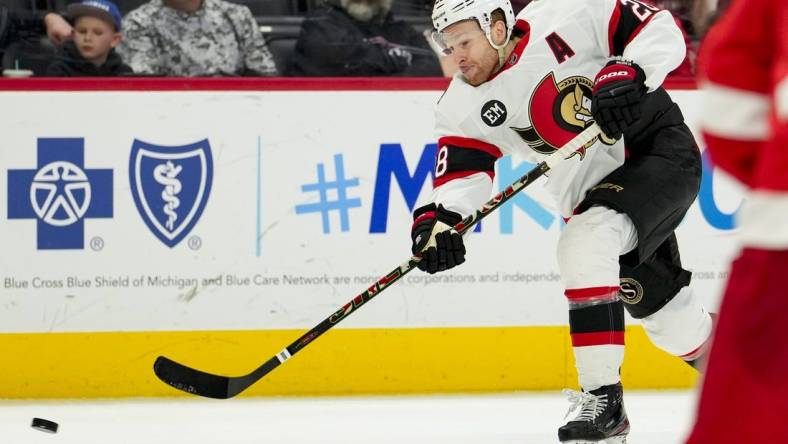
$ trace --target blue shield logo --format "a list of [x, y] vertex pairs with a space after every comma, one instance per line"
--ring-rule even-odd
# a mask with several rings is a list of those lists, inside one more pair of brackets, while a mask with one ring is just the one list
[[205, 208], [210, 192], [213, 174], [213, 162], [209, 143], [207, 139], [186, 146], [157, 146], [135, 139], [132, 146], [129, 168], [132, 195], [137, 208], [149, 229], [166, 245], [171, 248], [178, 244], [195, 226]]

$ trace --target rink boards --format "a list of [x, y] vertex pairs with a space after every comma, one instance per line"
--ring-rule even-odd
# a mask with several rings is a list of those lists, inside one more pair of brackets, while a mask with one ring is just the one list
[[[159, 353], [215, 373], [242, 374], [268, 359], [409, 256], [410, 210], [428, 196], [435, 148], [432, 108], [444, 84], [435, 81], [375, 82], [357, 80], [329, 82], [194, 80], [182, 84], [145, 79], [102, 83], [43, 81], [7, 83], [3, 92], [0, 118], [8, 130], [0, 148], [0, 199], [5, 210], [0, 218], [0, 240], [7, 253], [0, 258], [0, 366], [6, 374], [0, 381], [0, 397], [72, 397], [163, 396], [177, 394], [154, 378], [150, 366]], [[483, 222], [481, 230], [470, 237], [468, 263], [446, 275], [409, 274], [247, 392], [255, 395], [499, 391], [571, 387], [575, 378], [566, 325], [566, 308], [553, 251], [563, 223], [538, 182]], [[735, 248], [732, 218], [741, 201], [741, 189], [707, 164], [701, 194], [679, 230], [684, 265], [695, 273], [694, 288], [710, 306], [715, 306]], [[635, 321], [629, 319], [623, 381], [633, 387], [689, 387], [697, 378], [692, 370], [652, 347]], [[496, 190], [517, 178], [533, 166], [507, 157], [498, 162]], [[698, 119], [697, 91], [671, 90], [693, 128]]]

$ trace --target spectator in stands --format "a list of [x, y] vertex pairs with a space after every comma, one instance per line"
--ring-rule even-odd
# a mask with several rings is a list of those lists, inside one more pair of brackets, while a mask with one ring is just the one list
[[391, 0], [340, 0], [339, 4], [327, 3], [306, 17], [302, 26], [288, 74], [298, 76], [443, 76], [440, 63], [423, 35], [404, 21], [395, 19], [391, 11]]
[[57, 45], [61, 45], [66, 41], [71, 38], [72, 28], [70, 24], [59, 14], [50, 12], [46, 12], [11, 10], [4, 5], [0, 4], [0, 48], [4, 48], [9, 43], [19, 38], [46, 34], [52, 43]]
[[221, 0], [151, 0], [138, 8], [128, 13], [123, 21], [124, 38], [118, 49], [120, 54], [136, 73], [163, 76], [200, 76], [277, 75], [277, 70], [273, 58], [265, 43], [256, 21], [248, 7]]
[[73, 37], [73, 29], [71, 25], [64, 17], [57, 13], [47, 12], [44, 15], [43, 21], [46, 29], [47, 36], [52, 43], [58, 46], [61, 46]]
[[[43, 75], [56, 51], [56, 47], [71, 38], [72, 27], [60, 14], [44, 11], [36, 11], [18, 8], [10, 10], [5, 1], [0, 1], [0, 52], [2, 63], [0, 68], [3, 72], [17, 70], [24, 72], [32, 71], [33, 75]], [[43, 36], [50, 37], [48, 42]]]
[[116, 5], [109, 0], [82, 0], [81, 3], [69, 5], [68, 10], [68, 15], [73, 22], [74, 35], [73, 40], [66, 43], [56, 58], [49, 66], [47, 70], [47, 76], [109, 76], [128, 75], [133, 73], [130, 67], [125, 65], [114, 49], [121, 41], [121, 15]]

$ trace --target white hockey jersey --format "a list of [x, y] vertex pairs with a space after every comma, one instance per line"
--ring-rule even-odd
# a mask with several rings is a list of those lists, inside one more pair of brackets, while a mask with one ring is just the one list
[[[649, 92], [660, 87], [668, 73], [684, 60], [686, 48], [682, 35], [670, 13], [635, 0], [535, 0], [518, 14], [515, 29], [522, 37], [500, 71], [485, 83], [475, 87], [465, 82], [460, 73], [456, 74], [436, 108], [436, 130], [439, 138], [432, 200], [464, 215], [470, 214], [484, 203], [491, 195], [495, 161], [503, 155], [512, 154], [522, 160], [537, 163], [570, 140], [592, 119], [590, 109], [593, 80], [606, 63], [616, 57], [636, 62], [644, 71]], [[563, 216], [569, 217], [590, 188], [623, 163], [625, 158], [624, 141], [594, 139], [585, 149], [549, 171], [546, 188], [554, 197]]]

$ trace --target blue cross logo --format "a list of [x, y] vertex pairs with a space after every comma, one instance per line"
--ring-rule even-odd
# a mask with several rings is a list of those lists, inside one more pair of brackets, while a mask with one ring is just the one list
[[111, 218], [113, 214], [113, 169], [84, 169], [84, 138], [39, 138], [37, 148], [37, 169], [17, 169], [8, 171], [8, 219], [37, 219], [37, 246], [38, 250], [59, 249], [82, 249], [84, 245], [84, 218]]

